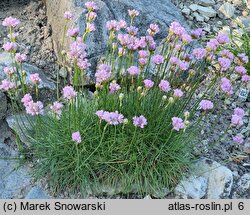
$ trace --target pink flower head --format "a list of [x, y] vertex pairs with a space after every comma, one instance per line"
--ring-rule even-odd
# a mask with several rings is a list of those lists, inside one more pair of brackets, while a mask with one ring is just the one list
[[202, 48], [198, 48], [194, 49], [192, 54], [196, 59], [200, 60], [205, 58], [207, 54], [207, 53], [206, 49]]
[[3, 80], [2, 81], [2, 82], [0, 86], [0, 90], [7, 91], [8, 91], [14, 88], [15, 86], [16, 85], [12, 82], [5, 79]]
[[95, 25], [92, 23], [87, 23], [86, 28], [87, 33], [88, 32], [92, 32], [96, 30]]
[[178, 89], [174, 89], [174, 96], [177, 97], [182, 97], [184, 93], [183, 94], [182, 90]]
[[71, 43], [70, 47], [70, 51], [68, 53], [68, 57], [73, 60], [76, 60], [85, 58], [86, 56], [87, 55], [85, 49], [86, 51], [86, 44], [83, 43], [79, 41], [78, 41]]
[[133, 119], [133, 125], [136, 127], [144, 128], [148, 123], [147, 124], [147, 120], [144, 116], [140, 115], [142, 116], [137, 117], [139, 116], [134, 116]]
[[115, 82], [111, 82], [109, 87], [110, 91], [110, 95], [111, 94], [118, 92], [121, 88], [121, 86]]
[[172, 125], [174, 130], [179, 131], [180, 129], [184, 129], [185, 127], [185, 125], [182, 119], [177, 117], [173, 117], [172, 120]]
[[228, 36], [228, 35], [221, 33], [219, 33], [216, 38], [217, 41], [221, 44], [225, 44], [230, 42], [230, 40]]
[[218, 47], [219, 43], [216, 39], [212, 38], [214, 39], [210, 39], [207, 43], [206, 47], [208, 50], [209, 51], [215, 51]]
[[243, 53], [241, 53], [237, 55], [243, 63], [247, 64], [249, 61], [248, 56], [247, 56]]
[[236, 115], [242, 118], [243, 116], [244, 118], [245, 112], [242, 108], [235, 108], [234, 111], [234, 115]]
[[27, 59], [27, 58], [26, 54], [16, 53], [15, 59], [18, 63], [22, 63], [26, 61]]
[[185, 33], [186, 33], [185, 29], [181, 26], [179, 22], [173, 21], [175, 22], [172, 22], [169, 29], [170, 33], [174, 34], [178, 36], [180, 36], [184, 34]]
[[224, 77], [224, 78], [221, 79], [221, 87], [222, 91], [229, 95], [232, 95], [233, 93], [233, 88], [231, 83], [230, 80]]
[[30, 75], [30, 79], [33, 84], [39, 84], [41, 82], [41, 78], [40, 78], [38, 73], [35, 73]]
[[133, 26], [129, 26], [128, 28], [127, 26], [127, 30], [129, 34], [133, 36], [137, 35], [138, 31], [138, 28], [137, 28]]
[[236, 66], [235, 68], [235, 72], [241, 75], [243, 75], [247, 73], [247, 71], [245, 67], [241, 66]]
[[91, 22], [95, 20], [97, 16], [97, 14], [95, 12], [91, 11], [88, 13], [87, 12], [86, 18], [87, 16], [87, 20]]
[[85, 70], [89, 68], [91, 65], [88, 60], [89, 59], [78, 59], [77, 64], [81, 70]]
[[149, 35], [153, 37], [154, 36], [158, 33], [159, 33], [160, 30], [158, 25], [156, 24], [150, 24], [150, 26], [148, 30], [147, 31]]
[[202, 100], [199, 105], [201, 106], [199, 107], [205, 111], [213, 109], [214, 106], [212, 102], [208, 100]]
[[233, 137], [233, 141], [238, 144], [242, 144], [244, 142], [243, 135], [239, 134]]
[[107, 21], [106, 26], [106, 28], [110, 31], [116, 31], [120, 30], [120, 28], [119, 23], [115, 20], [109, 20], [111, 21]]
[[153, 87], [154, 86], [154, 82], [151, 80], [147, 79], [142, 82], [144, 82], [145, 88], [149, 89]]
[[174, 65], [178, 65], [180, 60], [179, 59], [175, 57], [171, 57], [170, 59], [170, 63]]
[[[19, 33], [17, 32], [12, 32], [12, 35], [8, 34], [8, 36], [7, 34], [8, 38], [12, 39], [10, 38], [15, 39], [19, 36]], [[12, 37], [11, 38], [11, 36], [12, 36]]]
[[68, 37], [77, 37], [80, 31], [78, 27], [72, 29], [68, 29], [67, 34]]
[[141, 37], [137, 42], [138, 48], [143, 49], [147, 47], [146, 37]]
[[52, 103], [54, 104], [50, 106], [50, 108], [52, 112], [53, 113], [57, 116], [60, 117], [62, 113], [63, 104], [59, 102], [55, 101], [57, 102]]
[[231, 64], [231, 60], [227, 58], [221, 57], [223, 58], [218, 58], [218, 61], [221, 67], [221, 71], [226, 71], [230, 68]]
[[96, 114], [100, 119], [105, 121], [106, 122], [110, 125], [118, 125], [122, 123], [123, 123], [124, 116], [121, 114], [117, 112], [119, 111], [111, 112], [100, 110], [101, 111], [97, 111]]
[[186, 71], [189, 67], [189, 63], [185, 61], [179, 61], [179, 66], [182, 71]]
[[99, 9], [98, 8], [95, 2], [93, 1], [89, 1], [85, 3], [85, 7], [90, 11], [94, 11]]
[[169, 92], [171, 88], [169, 82], [166, 80], [161, 80], [159, 84], [160, 89], [164, 92]]
[[77, 92], [75, 92], [73, 87], [71, 86], [65, 86], [63, 89], [63, 97], [68, 100], [71, 100], [75, 98], [77, 94]]
[[35, 102], [32, 101], [30, 102], [26, 105], [26, 113], [31, 115], [33, 116], [38, 115], [42, 115], [44, 112], [43, 106], [42, 102], [39, 101]]
[[139, 58], [139, 61], [140, 65], [146, 65], [148, 61], [147, 58]]
[[128, 10], [128, 12], [129, 16], [133, 18], [137, 16], [139, 16], [139, 11], [135, 10], [135, 9], [131, 10]]
[[14, 74], [16, 72], [16, 68], [9, 67], [5, 67], [4, 69], [4, 73], [7, 75], [9, 75], [9, 76]]
[[185, 33], [184, 32], [181, 36], [181, 39], [184, 44], [188, 44], [188, 43], [192, 42], [192, 38], [189, 34]]
[[139, 53], [139, 57], [142, 58], [146, 58], [150, 55], [149, 54], [148, 52], [144, 50], [141, 50], [137, 53]]
[[101, 84], [103, 82], [107, 81], [111, 76], [111, 66], [105, 64], [101, 64], [98, 68], [98, 69], [95, 75], [96, 79], [96, 82]]
[[125, 56], [126, 52], [126, 49], [120, 47], [118, 50], [118, 54], [121, 56]]
[[120, 20], [118, 23], [118, 25], [120, 29], [128, 27], [127, 26], [127, 24], [125, 20]]
[[67, 20], [71, 20], [75, 17], [73, 15], [70, 11], [66, 11], [64, 14], [64, 18]]
[[249, 82], [250, 80], [250, 76], [248, 75], [243, 75], [241, 80], [243, 81], [241, 82]]
[[79, 131], [75, 132], [73, 132], [72, 135], [72, 141], [78, 144], [81, 143], [81, 136]]
[[243, 118], [235, 114], [233, 114], [231, 120], [231, 124], [234, 126], [242, 126], [244, 123], [242, 119]]
[[164, 57], [161, 55], [154, 55], [152, 58], [153, 63], [157, 65], [159, 65], [163, 63], [164, 61]]
[[231, 62], [234, 58], [234, 54], [228, 50], [224, 50], [220, 51], [219, 55], [225, 58], [227, 58], [231, 60]]
[[15, 51], [17, 47], [16, 43], [10, 42], [8, 42], [3, 45], [3, 49], [8, 52]]
[[13, 27], [13, 28], [20, 24], [20, 21], [17, 19], [10, 16], [10, 17], [5, 18], [3, 22], [2, 23], [3, 26], [8, 27]]
[[204, 29], [199, 28], [194, 30], [191, 32], [191, 34], [192, 38], [197, 39], [198, 39], [204, 36], [205, 34], [203, 30]]
[[31, 97], [30, 93], [26, 94], [25, 94], [23, 98], [22, 97], [21, 101], [25, 107], [31, 102], [33, 102], [32, 95]]
[[134, 76], [140, 74], [140, 69], [139, 68], [135, 66], [132, 66], [127, 69], [127, 70], [130, 75]]

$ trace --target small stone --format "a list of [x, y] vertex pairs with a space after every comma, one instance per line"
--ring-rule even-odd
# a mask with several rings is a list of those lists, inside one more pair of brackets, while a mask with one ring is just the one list
[[61, 69], [60, 67], [59, 74], [62, 78], [66, 78], [67, 76], [67, 71], [63, 66]]
[[209, 17], [209, 18], [214, 17], [218, 14], [217, 13], [212, 7], [208, 7], [198, 6], [197, 11], [198, 9], [198, 11], [201, 15]]
[[215, 1], [213, 0], [198, 0], [198, 3], [203, 6], [213, 6], [215, 3]]
[[204, 177], [200, 176], [200, 177], [191, 176], [190, 178], [182, 180], [177, 186], [175, 189], [175, 193], [178, 197], [186, 199], [189, 198], [196, 199], [200, 199], [206, 195], [206, 191], [208, 186], [208, 180]]
[[194, 4], [192, 4], [188, 7], [193, 11], [197, 11], [199, 6], [200, 5]]
[[152, 199], [150, 195], [148, 195], [143, 198], [145, 199]]
[[202, 16], [201, 16], [196, 12], [193, 13], [193, 14], [195, 18], [198, 22], [204, 22], [205, 18]]
[[226, 2], [226, 3], [223, 4], [219, 9], [220, 12], [227, 18], [232, 18], [234, 15], [235, 11], [235, 7], [231, 4]]
[[29, 192], [25, 198], [26, 199], [49, 199], [49, 197], [47, 193], [40, 187], [38, 186], [36, 186], [32, 188]]
[[189, 8], [185, 7], [182, 9], [182, 13], [186, 15], [190, 15], [191, 11]]

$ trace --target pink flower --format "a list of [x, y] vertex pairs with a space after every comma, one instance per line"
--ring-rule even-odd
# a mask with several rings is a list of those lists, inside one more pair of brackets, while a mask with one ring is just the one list
[[102, 110], [98, 110], [100, 111], [96, 111], [96, 115], [100, 118], [98, 119], [103, 119], [104, 113], [104, 111]]
[[78, 59], [77, 64], [78, 65], [80, 69], [84, 70], [88, 69], [91, 65], [88, 60], [89, 59]]
[[127, 30], [130, 35], [135, 36], [138, 32], [138, 28], [137, 28], [133, 26], [129, 26], [128, 28], [127, 26]]
[[75, 92], [73, 87], [71, 86], [65, 86], [63, 89], [63, 97], [68, 100], [71, 100], [75, 98], [77, 94], [77, 92]]
[[147, 79], [143, 81], [146, 88], [149, 89], [153, 87], [154, 86], [154, 82], [151, 80]]
[[232, 61], [234, 58], [234, 54], [232, 53], [228, 50], [222, 50], [221, 52], [220, 50], [220, 54], [219, 52], [220, 56], [230, 59]]
[[243, 136], [240, 134], [237, 135], [233, 137], [233, 141], [238, 144], [242, 144], [244, 141]]
[[149, 54], [148, 52], [144, 50], [140, 50], [138, 53], [140, 58], [146, 58], [150, 55]]
[[130, 75], [134, 76], [140, 74], [140, 69], [139, 68], [135, 66], [132, 66], [127, 69], [127, 70]]
[[139, 61], [140, 65], [146, 65], [148, 61], [146, 58], [139, 58]]
[[66, 11], [64, 14], [64, 18], [67, 20], [71, 20], [75, 17], [73, 15], [70, 11]]
[[175, 57], [171, 57], [170, 59], [170, 63], [174, 65], [178, 65], [180, 60], [179, 59]]
[[77, 42], [73, 42], [70, 46], [70, 51], [68, 53], [68, 57], [74, 61], [75, 60], [84, 59], [87, 55], [85, 49], [86, 51], [86, 44], [83, 43], [79, 41], [75, 41]]
[[206, 49], [202, 48], [197, 48], [195, 49], [194, 49], [192, 54], [196, 59], [200, 60], [206, 57], [207, 52]]
[[41, 82], [41, 78], [40, 78], [38, 73], [35, 73], [30, 75], [30, 79], [32, 83], [37, 85], [38, 84]]
[[88, 13], [87, 12], [86, 18], [87, 16], [87, 20], [91, 22], [95, 20], [97, 16], [98, 15], [94, 12], [92, 11]]
[[86, 28], [87, 33], [88, 32], [92, 32], [96, 30], [95, 25], [92, 23], [87, 23]]
[[182, 90], [178, 89], [174, 89], [174, 96], [177, 97], [182, 97], [183, 95], [183, 94]]
[[198, 39], [204, 36], [205, 34], [203, 30], [204, 29], [199, 28], [197, 29], [196, 29], [191, 32], [191, 36], [195, 39]]
[[32, 101], [30, 102], [26, 105], [26, 113], [31, 115], [33, 116], [38, 115], [42, 115], [44, 112], [43, 106], [42, 102], [39, 101], [35, 102]]
[[236, 125], [241, 126], [244, 124], [242, 119], [243, 118], [239, 116], [235, 114], [233, 116], [232, 114], [231, 123], [233, 126], [238, 126]]
[[85, 3], [85, 7], [90, 11], [94, 11], [99, 9], [98, 8], [95, 2], [93, 1], [89, 1]]
[[221, 87], [222, 91], [229, 95], [232, 95], [233, 93], [233, 88], [231, 83], [230, 80], [224, 77], [224, 78], [221, 79]]
[[235, 108], [234, 110], [234, 114], [242, 118], [243, 116], [244, 118], [245, 112], [242, 108], [241, 108]]
[[127, 26], [127, 24], [125, 20], [120, 20], [118, 23], [118, 25], [120, 29], [128, 27]]
[[106, 122], [111, 125], [118, 125], [122, 123], [123, 123], [124, 118], [125, 117], [121, 114], [117, 112], [119, 111], [111, 112], [100, 110], [101, 111], [97, 111], [96, 114], [100, 119], [105, 121]]
[[247, 71], [245, 67], [241, 66], [236, 66], [235, 68], [235, 72], [241, 75], [243, 75], [247, 73]]
[[231, 64], [231, 60], [227, 58], [223, 58], [225, 57], [221, 58], [218, 58], [218, 61], [221, 67], [221, 71], [226, 71], [230, 68]]
[[110, 91], [110, 95], [111, 94], [118, 92], [121, 88], [121, 86], [114, 81], [115, 82], [111, 82], [109, 87]]
[[125, 56], [126, 52], [126, 49], [120, 47], [118, 50], [119, 57], [120, 56]]
[[139, 16], [139, 11], [138, 11], [134, 9], [132, 10], [128, 10], [128, 12], [129, 16], [135, 18], [133, 17]]
[[243, 63], [247, 64], [249, 61], [248, 56], [247, 56], [243, 53], [241, 53], [237, 55]]
[[179, 66], [182, 71], [186, 71], [189, 67], [189, 63], [185, 61], [179, 61]]
[[26, 61], [27, 59], [27, 58], [26, 54], [16, 53], [15, 60], [20, 63], [22, 63]]
[[80, 31], [78, 27], [72, 29], [68, 29], [67, 34], [68, 37], [77, 37]]
[[8, 91], [14, 88], [15, 86], [15, 84], [14, 83], [9, 81], [5, 79], [3, 80], [2, 81], [2, 82], [0, 86], [0, 90], [7, 91]]
[[172, 22], [169, 29], [170, 33], [174, 34], [178, 36], [180, 36], [185, 33], [186, 33], [185, 29], [181, 26], [179, 22], [173, 21], [175, 22]]
[[98, 69], [95, 75], [96, 79], [96, 82], [100, 84], [103, 82], [107, 81], [111, 76], [111, 66], [105, 64], [101, 64], [98, 68]]
[[189, 34], [185, 33], [181, 35], [182, 42], [185, 44], [187, 44], [191, 42], [192, 42], [192, 38]]
[[30, 93], [26, 94], [25, 94], [23, 98], [22, 97], [21, 101], [25, 107], [31, 102], [33, 102], [32, 95], [31, 97]]
[[55, 101], [57, 102], [52, 103], [54, 104], [50, 106], [50, 108], [52, 112], [53, 113], [57, 116], [60, 117], [62, 113], [63, 104], [59, 102]]
[[81, 143], [81, 136], [79, 131], [75, 132], [73, 132], [72, 135], [72, 141], [78, 144]]
[[[19, 35], [19, 33], [17, 32], [12, 32], [12, 39], [16, 39]], [[11, 35], [10, 34], [6, 35], [9, 36], [7, 37], [11, 39]]]
[[182, 119], [177, 117], [173, 117], [172, 120], [172, 125], [174, 130], [179, 131], [181, 129], [185, 128], [185, 125]]
[[3, 22], [2, 23], [3, 26], [8, 27], [13, 27], [13, 28], [20, 24], [20, 21], [17, 19], [10, 16], [10, 17], [5, 18]]
[[230, 42], [230, 40], [228, 36], [228, 35], [220, 33], [219, 33], [216, 38], [217, 41], [221, 44], [225, 44]]
[[164, 92], [169, 92], [171, 88], [169, 82], [166, 80], [161, 80], [159, 85], [160, 89]]
[[6, 75], [10, 75], [9, 76], [14, 74], [16, 72], [16, 68], [6, 67], [4, 68], [4, 72]]
[[147, 124], [147, 120], [144, 116], [140, 115], [142, 116], [137, 117], [139, 116], [134, 116], [133, 119], [133, 125], [136, 127], [144, 128], [148, 123]]
[[16, 43], [11, 42], [7, 42], [7, 43], [3, 45], [3, 49], [8, 52], [15, 51], [17, 47]]
[[250, 80], [250, 76], [248, 75], [243, 75], [241, 80], [243, 81], [241, 82], [249, 82]]
[[213, 109], [214, 106], [212, 102], [208, 100], [202, 100], [199, 105], [201, 106], [199, 107], [205, 111]]
[[214, 38], [212, 39], [210, 39], [207, 43], [206, 47], [208, 50], [209, 51], [214, 51], [218, 48], [219, 42]]
[[120, 30], [120, 28], [119, 23], [115, 20], [109, 20], [111, 21], [107, 21], [106, 26], [106, 28], [110, 31], [116, 31]]
[[157, 65], [159, 65], [163, 63], [164, 61], [164, 57], [161, 55], [154, 55], [152, 58], [153, 63]]
[[150, 26], [148, 30], [147, 31], [149, 35], [153, 37], [154, 36], [158, 33], [159, 33], [160, 30], [158, 25], [156, 24], [150, 24]]

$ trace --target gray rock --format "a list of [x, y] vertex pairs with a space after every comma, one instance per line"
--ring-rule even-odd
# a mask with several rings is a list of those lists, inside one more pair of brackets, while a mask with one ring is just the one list
[[[50, 80], [49, 80], [43, 72], [38, 68], [32, 65], [28, 64], [24, 63], [26, 64], [23, 64], [23, 70], [27, 72], [27, 80], [26, 84], [31, 84], [30, 78], [30, 74], [37, 73], [38, 73], [40, 77], [42, 80], [38, 87], [40, 89], [47, 89], [51, 91], [55, 90], [56, 88], [55, 84]], [[10, 54], [5, 52], [1, 52], [0, 55], [0, 80], [7, 78], [5, 73], [3, 72], [3, 68], [7, 66], [10, 67], [11, 67], [12, 63], [11, 59]]]
[[0, 120], [0, 143], [6, 142], [4, 141], [12, 136], [12, 134], [11, 129], [9, 127], [6, 121], [4, 120], [1, 122]]
[[243, 24], [247, 29], [249, 32], [250, 24], [250, 16], [244, 17], [245, 16], [242, 16], [238, 18], [242, 21]]
[[191, 11], [189, 8], [185, 7], [182, 9], [182, 13], [186, 15], [190, 15]]
[[190, 178], [184, 179], [179, 183], [175, 189], [175, 193], [178, 197], [186, 199], [189, 198], [196, 199], [200, 199], [206, 195], [206, 191], [208, 186], [208, 179], [202, 176], [197, 177], [191, 176]]
[[31, 131], [33, 118], [27, 115], [23, 114], [19, 115], [15, 115], [7, 117], [6, 120], [9, 126], [12, 130], [14, 130], [21, 142], [28, 146], [30, 146], [29, 134], [33, 131]]
[[231, 192], [233, 181], [233, 175], [231, 171], [226, 167], [212, 160], [206, 158], [199, 160], [196, 165], [198, 170], [197, 174], [203, 176], [208, 179], [207, 198], [210, 199], [219, 199], [228, 198]]
[[193, 14], [195, 18], [198, 22], [204, 22], [205, 18], [202, 16], [201, 16], [196, 12], [193, 13]]
[[227, 3], [225, 3], [222, 5], [221, 6], [219, 9], [220, 12], [227, 18], [232, 18], [234, 15], [236, 9], [235, 8], [232, 4], [225, 2]]
[[193, 11], [197, 11], [199, 6], [200, 5], [194, 4], [192, 4], [188, 7]]
[[0, 121], [6, 117], [7, 109], [7, 99], [5, 95], [6, 94], [4, 94], [0, 92], [0, 104], [1, 102], [0, 109]]
[[[108, 38], [108, 33], [106, 27], [106, 21], [113, 19], [119, 20], [124, 19], [128, 22], [129, 18], [127, 14], [127, 9], [136, 9], [140, 12], [140, 16], [135, 19], [135, 25], [140, 27], [139, 35], [144, 35], [150, 23], [155, 23], [157, 21], [161, 28], [161, 32], [157, 36], [157, 41], [161, 41], [166, 35], [165, 29], [175, 20], [180, 22], [184, 27], [189, 28], [181, 14], [171, 0], [153, 0], [155, 1], [149, 0], [138, 1], [130, 0], [95, 0], [99, 8], [97, 12], [98, 16], [94, 23], [97, 30], [89, 37], [87, 42], [88, 46], [88, 58], [90, 59], [92, 66], [90, 70], [92, 75], [94, 73], [98, 59], [102, 55], [103, 55], [106, 49]], [[46, 4], [48, 20], [52, 28], [52, 35], [55, 51], [59, 57], [60, 50], [68, 50], [69, 40], [67, 39], [64, 47], [61, 46], [61, 41], [63, 33], [63, 29], [65, 22], [63, 15], [65, 11], [72, 11], [75, 17], [75, 19], [70, 26], [78, 25], [82, 34], [84, 30], [85, 17], [86, 11], [83, 7], [86, 0], [45, 0]]]
[[198, 0], [198, 3], [203, 6], [213, 6], [215, 3], [215, 1], [213, 0]]
[[36, 186], [32, 188], [29, 192], [25, 198], [26, 199], [49, 199], [49, 197], [47, 193], [40, 187], [38, 186]]
[[217, 14], [217, 13], [212, 7], [208, 7], [198, 6], [197, 10], [201, 15], [211, 18], [211, 17], [215, 17]]

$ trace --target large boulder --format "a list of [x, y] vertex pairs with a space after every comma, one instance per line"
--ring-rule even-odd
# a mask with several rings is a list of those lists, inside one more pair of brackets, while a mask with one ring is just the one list
[[[185, 26], [184, 27], [188, 28], [183, 17], [174, 4], [171, 3], [171, 0], [153, 0], [155, 1], [147, 0], [140, 1], [130, 0], [94, 0], [97, 4], [99, 8], [98, 12], [98, 16], [95, 23], [97, 30], [89, 38], [87, 42], [88, 46], [88, 52], [92, 65], [92, 70], [94, 69], [98, 58], [105, 50], [108, 38], [108, 34], [106, 28], [106, 21], [113, 19], [119, 20], [124, 19], [129, 22], [129, 18], [127, 14], [128, 9], [136, 9], [140, 11], [140, 17], [135, 20], [135, 25], [140, 27], [140, 34], [144, 35], [150, 23], [158, 23], [162, 29], [156, 40], [160, 41], [165, 37], [167, 28], [171, 22], [178, 21]], [[80, 27], [81, 33], [84, 31], [84, 27], [86, 10], [84, 8], [84, 3], [88, 0], [44, 0], [46, 4], [48, 20], [52, 28], [52, 34], [55, 50], [58, 56], [60, 50], [67, 49], [70, 40], [66, 40], [65, 47], [61, 47], [62, 36], [65, 23], [63, 17], [64, 11], [72, 11], [75, 17], [71, 27], [74, 25], [78, 25]]]

